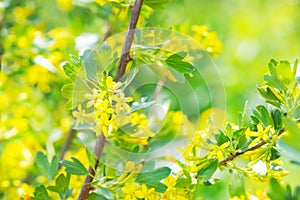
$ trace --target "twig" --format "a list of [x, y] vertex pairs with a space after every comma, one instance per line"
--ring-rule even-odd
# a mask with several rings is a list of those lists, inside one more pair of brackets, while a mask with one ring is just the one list
[[0, 21], [0, 39], [1, 37], [0, 42], [0, 73], [2, 70], [2, 56], [4, 52], [4, 50], [2, 42], [3, 42], [2, 39], [2, 34], [3, 30], [2, 32], [5, 22], [6, 14], [5, 10], [3, 14], [3, 15]]
[[70, 145], [74, 135], [77, 132], [71, 127], [67, 134], [67, 138], [65, 140], [61, 150], [60, 156], [60, 160], [63, 160], [65, 155], [65, 154], [69, 148]]
[[[137, 22], [139, 17], [143, 2], [143, 0], [136, 0], [135, 4], [131, 7], [131, 15], [129, 24], [125, 39], [119, 64], [117, 73], [115, 79], [115, 81], [120, 81], [123, 76], [124, 75], [127, 63], [132, 59], [129, 54], [132, 43]], [[89, 167], [89, 171], [90, 175], [86, 176], [84, 183], [81, 189], [80, 196], [79, 194], [78, 200], [86, 200], [88, 196], [90, 191], [94, 189], [93, 188], [90, 184], [93, 180], [93, 178], [95, 175], [97, 167], [98, 167], [101, 156], [105, 143], [106, 139], [103, 133], [98, 136], [95, 146], [95, 148], [96, 162], [94, 167], [90, 166]]]
[[[233, 160], [239, 156], [245, 154], [246, 152], [253, 151], [263, 146], [268, 143], [267, 142], [263, 140], [261, 141], [255, 145], [244, 151], [242, 151], [236, 152], [236, 153], [229, 156], [223, 160], [219, 162], [219, 166], [223, 166], [227, 164], [228, 162]], [[282, 135], [285, 131], [285, 129], [283, 128], [279, 131], [278, 136]], [[300, 123], [300, 117], [298, 120], [297, 118], [297, 123]]]
[[125, 41], [122, 50], [122, 52], [120, 60], [118, 67], [118, 70], [115, 79], [116, 81], [120, 81], [123, 76], [124, 75], [127, 63], [132, 60], [129, 53], [131, 48], [132, 43], [134, 36], [134, 34], [140, 13], [143, 2], [143, 0], [136, 0], [135, 5], [131, 7], [131, 14], [130, 21], [126, 35]]
[[104, 134], [100, 134], [97, 139], [96, 144], [94, 149], [96, 156], [96, 162], [94, 168], [91, 166], [90, 165], [88, 170], [90, 174], [91, 175], [87, 175], [85, 179], [84, 184], [81, 189], [80, 196], [79, 194], [78, 200], [86, 200], [89, 194], [89, 191], [94, 189], [90, 184], [93, 180], [94, 175], [95, 177], [97, 167], [98, 167], [101, 155], [104, 147], [105, 141], [106, 140]]

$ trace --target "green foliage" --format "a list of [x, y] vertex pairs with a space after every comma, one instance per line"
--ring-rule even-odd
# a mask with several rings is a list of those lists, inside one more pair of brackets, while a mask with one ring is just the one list
[[298, 185], [293, 192], [290, 185], [288, 185], [284, 188], [276, 179], [271, 179], [270, 181], [270, 185], [271, 187], [269, 193], [268, 191], [268, 196], [269, 196], [271, 200], [280, 200], [284, 199], [293, 200], [298, 200], [300, 197], [300, 188]]
[[159, 168], [152, 171], [139, 173], [137, 176], [136, 181], [138, 183], [145, 184], [149, 187], [151, 188], [155, 188], [156, 191], [162, 193], [167, 189], [167, 186], [159, 182], [163, 179], [170, 175], [171, 171], [171, 169], [167, 167], [161, 167], [163, 168]]
[[65, 176], [64, 174], [60, 174], [56, 179], [55, 181], [55, 185], [46, 187], [48, 190], [53, 192], [58, 193], [61, 199], [67, 199], [71, 196], [72, 192], [72, 189], [68, 189], [70, 181], [70, 174], [68, 174]]
[[46, 189], [45, 186], [41, 185], [42, 186], [37, 186], [35, 189], [34, 193], [32, 194], [35, 196], [31, 197], [31, 199], [36, 200], [50, 200], [50, 198]]
[[73, 157], [72, 156], [72, 161], [65, 160], [61, 161], [61, 163], [64, 167], [65, 165], [65, 170], [68, 174], [81, 175], [89, 175], [89, 172], [88, 171], [82, 163], [77, 159]]
[[[194, 92], [202, 99], [196, 104], [187, 105], [189, 110], [199, 106], [202, 113], [211, 104], [206, 101], [209, 97], [202, 95], [203, 89], [207, 87], [201, 73], [195, 69], [207, 70], [200, 60], [207, 64], [206, 53], [215, 58], [220, 53], [221, 44], [215, 32], [209, 31], [207, 27], [188, 22], [182, 11], [182, 1], [159, 0], [145, 0], [138, 27], [161, 25], [171, 29], [149, 31], [146, 36], [142, 29], [136, 30], [133, 46], [130, 53], [134, 60], [129, 62], [122, 83], [113, 82], [116, 73], [124, 37], [112, 37], [113, 41], [105, 37], [125, 30], [129, 21], [128, 6], [134, 2], [130, 0], [110, 1], [101, 0], [80, 2], [61, 0], [45, 2], [16, 0], [6, 1], [0, 5], [1, 35], [1, 50], [0, 99], [0, 154], [1, 160], [0, 195], [1, 199], [76, 199], [83, 184], [84, 176], [92, 176], [85, 166], [93, 166], [97, 163], [94, 148], [96, 137], [104, 132], [106, 139], [104, 149], [90, 187], [96, 189], [87, 196], [89, 200], [113, 199], [247, 199], [256, 182], [271, 181], [268, 196], [272, 199], [300, 199], [300, 187], [283, 186], [280, 182], [290, 166], [285, 157], [281, 147], [288, 146], [299, 152], [299, 109], [300, 105], [299, 78], [297, 74], [298, 61], [291, 65], [288, 61], [269, 61], [269, 71], [264, 77], [264, 83], [257, 88], [268, 105], [257, 105], [250, 114], [251, 124], [248, 123], [247, 105], [240, 114], [238, 123], [227, 123], [222, 127], [214, 127], [213, 118], [201, 129], [196, 127], [194, 116], [186, 116], [185, 110], [171, 104], [160, 116], [151, 115], [153, 110], [160, 102], [167, 102], [172, 96], [163, 89], [157, 96], [152, 86], [131, 89], [131, 84], [141, 81], [136, 77], [163, 82], [167, 87], [170, 83], [179, 87], [186, 82], [194, 84]], [[285, 52], [287, 48], [274, 48], [273, 40], [268, 50], [263, 50], [256, 56], [256, 41], [238, 41], [237, 45], [232, 45], [245, 26], [228, 33], [228, 26], [242, 26], [249, 22], [238, 16], [229, 20], [230, 24], [218, 24], [220, 11], [211, 12], [215, 6], [213, 1], [191, 1], [188, 9], [191, 15], [197, 8], [197, 23], [203, 23], [203, 19], [208, 19], [211, 27], [221, 33], [226, 45], [224, 53], [233, 53], [220, 58], [220, 69], [223, 73], [228, 93], [228, 114], [234, 117], [245, 98], [253, 99], [248, 86], [257, 82], [256, 77], [261, 75], [261, 59], [249, 60], [255, 56], [269, 57], [264, 54], [274, 49]], [[270, 29], [275, 12], [277, 17], [276, 24], [280, 31], [268, 31], [270, 35], [288, 30], [297, 36], [297, 25], [293, 21], [298, 15], [290, 4], [287, 15], [293, 18], [280, 17], [284, 3], [271, 11], [272, 20], [267, 24]], [[195, 52], [179, 40], [169, 41], [170, 30], [182, 31], [201, 44], [201, 50]], [[175, 145], [180, 144], [181, 158], [173, 158], [175, 146], [170, 146], [172, 156], [156, 154], [156, 150], [172, 141]], [[268, 1], [263, 3], [251, 2], [240, 2], [231, 6], [231, 11], [244, 10], [253, 9], [252, 5], [260, 5], [259, 9], [269, 9]], [[98, 42], [107, 39], [102, 45], [95, 47], [96, 42], [87, 48], [80, 48], [80, 37], [92, 32]], [[73, 161], [61, 160], [63, 168], [59, 170], [59, 162], [55, 153], [60, 152]], [[71, 113], [64, 110], [61, 94], [68, 100], [66, 106], [77, 120], [72, 120]], [[78, 133], [68, 139], [64, 136], [72, 126]], [[157, 161], [170, 162], [180, 170], [164, 167]], [[168, 52], [164, 48], [173, 41], [177, 46]], [[245, 68], [238, 60], [246, 56], [245, 62], [252, 67]], [[189, 96], [184, 87], [183, 99], [188, 101]], [[50, 162], [47, 155], [40, 151], [46, 149], [52, 157]], [[149, 67], [149, 73], [141, 67], [144, 63]], [[265, 197], [267, 189], [263, 188], [261, 199]], [[265, 36], [265, 22], [260, 35]], [[127, 96], [131, 91], [135, 93], [133, 98]], [[230, 19], [226, 11], [222, 18]], [[215, 90], [214, 79], [210, 89]], [[239, 52], [250, 49], [245, 55]], [[198, 17], [200, 11], [206, 18]], [[149, 158], [140, 156], [149, 153]], [[225, 50], [235, 47], [233, 52]], [[233, 34], [230, 41], [227, 34]], [[66, 154], [64, 147], [69, 145]], [[69, 55], [69, 61], [63, 61]], [[291, 52], [292, 48], [285, 42]], [[263, 46], [266, 42], [258, 42]]]
[[56, 174], [58, 169], [59, 163], [57, 156], [53, 156], [53, 157], [50, 163], [48, 160], [48, 159], [47, 155], [41, 152], [38, 152], [36, 155], [36, 163], [38, 167], [45, 175], [50, 181], [53, 180], [53, 179]]

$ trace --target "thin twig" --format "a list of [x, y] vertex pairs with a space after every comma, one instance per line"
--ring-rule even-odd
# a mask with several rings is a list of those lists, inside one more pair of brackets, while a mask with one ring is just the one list
[[[115, 79], [115, 81], [120, 81], [124, 75], [127, 63], [132, 59], [129, 54], [132, 43], [137, 22], [139, 17], [143, 2], [143, 0], [136, 0], [135, 4], [131, 7], [131, 15], [127, 33], [125, 39], [119, 64], [117, 73]], [[86, 176], [84, 183], [81, 189], [80, 196], [79, 194], [78, 200], [86, 200], [88, 196], [90, 191], [94, 188], [90, 185], [93, 180], [94, 175], [95, 177], [97, 167], [98, 167], [103, 149], [105, 144], [106, 139], [103, 133], [98, 136], [95, 146], [95, 148], [96, 162], [94, 167], [90, 166], [89, 167], [89, 171], [90, 175]]]
[[65, 155], [65, 154], [69, 148], [70, 145], [74, 135], [76, 132], [76, 130], [75, 130], [71, 127], [67, 134], [67, 136], [61, 149], [60, 156], [60, 160], [63, 160]]
[[136, 0], [135, 5], [131, 7], [131, 14], [130, 21], [126, 35], [124, 44], [122, 50], [122, 52], [120, 60], [118, 67], [118, 70], [115, 79], [116, 81], [120, 81], [123, 76], [125, 72], [126, 67], [128, 62], [132, 60], [129, 53], [131, 48], [132, 43], [134, 36], [134, 34], [138, 20], [143, 2], [143, 0]]
[[[245, 154], [246, 152], [253, 151], [263, 146], [268, 143], [267, 142], [263, 140], [261, 141], [255, 145], [244, 151], [242, 151], [236, 152], [236, 153], [229, 156], [223, 160], [219, 162], [219, 166], [223, 166], [227, 164], [228, 162], [233, 160], [239, 156]], [[282, 135], [285, 131], [285, 129], [283, 128], [279, 131], [278, 136]], [[300, 119], [297, 119], [297, 123], [300, 123]]]
[[3, 39], [2, 34], [5, 22], [6, 14], [5, 10], [3, 14], [3, 15], [0, 21], [0, 39], [1, 37], [0, 42], [0, 73], [2, 70], [2, 55], [4, 54]]

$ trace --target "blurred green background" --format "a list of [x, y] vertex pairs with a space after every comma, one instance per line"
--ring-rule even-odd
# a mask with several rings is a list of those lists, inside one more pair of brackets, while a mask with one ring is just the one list
[[[32, 169], [35, 152], [41, 149], [46, 149], [54, 154], [63, 143], [69, 128], [72, 122], [71, 113], [64, 109], [65, 100], [60, 93], [61, 87], [68, 82], [61, 68], [61, 63], [68, 59], [69, 54], [79, 55], [83, 49], [101, 43], [106, 36], [112, 35], [126, 30], [129, 16], [127, 9], [115, 3], [108, 3], [104, 0], [93, 1], [89, 0], [0, 0], [1, 48], [0, 105], [0, 143], [1, 161], [0, 166], [1, 174], [7, 174], [0, 178], [0, 188], [7, 188], [11, 184], [18, 185], [21, 183], [12, 183], [14, 179], [27, 179], [26, 174], [33, 173], [38, 169]], [[174, 0], [165, 5], [165, 9], [152, 10], [145, 7], [139, 26], [159, 27], [170, 28], [188, 34], [193, 25], [206, 25], [209, 31], [216, 32], [222, 44], [221, 53], [213, 59], [221, 74], [226, 92], [227, 117], [231, 121], [236, 121], [239, 113], [243, 108], [245, 101], [249, 101], [248, 111], [256, 105], [263, 102], [256, 90], [256, 85], [263, 81], [262, 76], [267, 70], [267, 64], [270, 59], [293, 61], [299, 57], [300, 47], [300, 0], [257, 0], [237, 1], [229, 0], [225, 1], [209, 0]], [[46, 71], [37, 67], [40, 63], [36, 58], [40, 55], [50, 61]], [[291, 176], [299, 177], [299, 168], [294, 165], [288, 165], [292, 169]], [[9, 170], [17, 165], [22, 166], [24, 172], [20, 173]], [[17, 157], [9, 152], [9, 149], [14, 148], [21, 152]], [[299, 180], [289, 179], [290, 184], [298, 184]], [[45, 140], [51, 135], [52, 139], [45, 144]], [[84, 42], [77, 41], [79, 36], [83, 37]], [[294, 157], [299, 156], [297, 151]], [[75, 146], [80, 142], [75, 141]]]

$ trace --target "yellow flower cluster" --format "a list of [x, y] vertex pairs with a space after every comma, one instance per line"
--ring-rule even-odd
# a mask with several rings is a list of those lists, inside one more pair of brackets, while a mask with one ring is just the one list
[[[93, 129], [96, 133], [98, 135], [102, 133], [108, 138], [112, 138], [117, 137], [114, 133], [119, 130], [125, 133], [122, 135], [118, 135], [118, 139], [131, 143], [142, 145], [147, 145], [149, 137], [153, 137], [154, 133], [151, 131], [149, 121], [144, 114], [141, 114], [136, 111], [130, 113], [130, 107], [128, 103], [134, 99], [131, 97], [126, 97], [120, 88], [121, 84], [122, 83], [113, 81], [112, 77], [108, 76], [102, 78], [102, 87], [93, 90], [92, 94], [86, 94], [87, 103], [78, 105], [77, 110], [73, 112], [73, 116], [77, 119], [76, 125], [78, 126], [84, 123], [94, 123]], [[124, 127], [128, 127], [126, 126], [130, 125], [130, 129], [129, 133]]]
[[171, 199], [184, 200], [188, 199], [185, 189], [181, 188], [176, 188], [175, 186], [176, 182], [177, 184], [178, 176], [173, 176], [171, 175], [164, 179], [164, 183], [167, 187], [166, 191], [163, 193], [159, 193], [155, 191], [155, 188], [150, 188], [145, 185], [146, 184], [138, 185], [139, 184], [133, 182], [131, 183], [126, 184], [122, 189], [122, 194], [124, 199], [127, 200], [135, 200], [139, 199], [148, 200], [167, 200]]
[[201, 47], [211, 55], [214, 57], [215, 57], [221, 53], [222, 44], [217, 35], [215, 32], [212, 32], [208, 31], [208, 27], [207, 26], [203, 26], [193, 25], [192, 28], [192, 36], [201, 46]]

